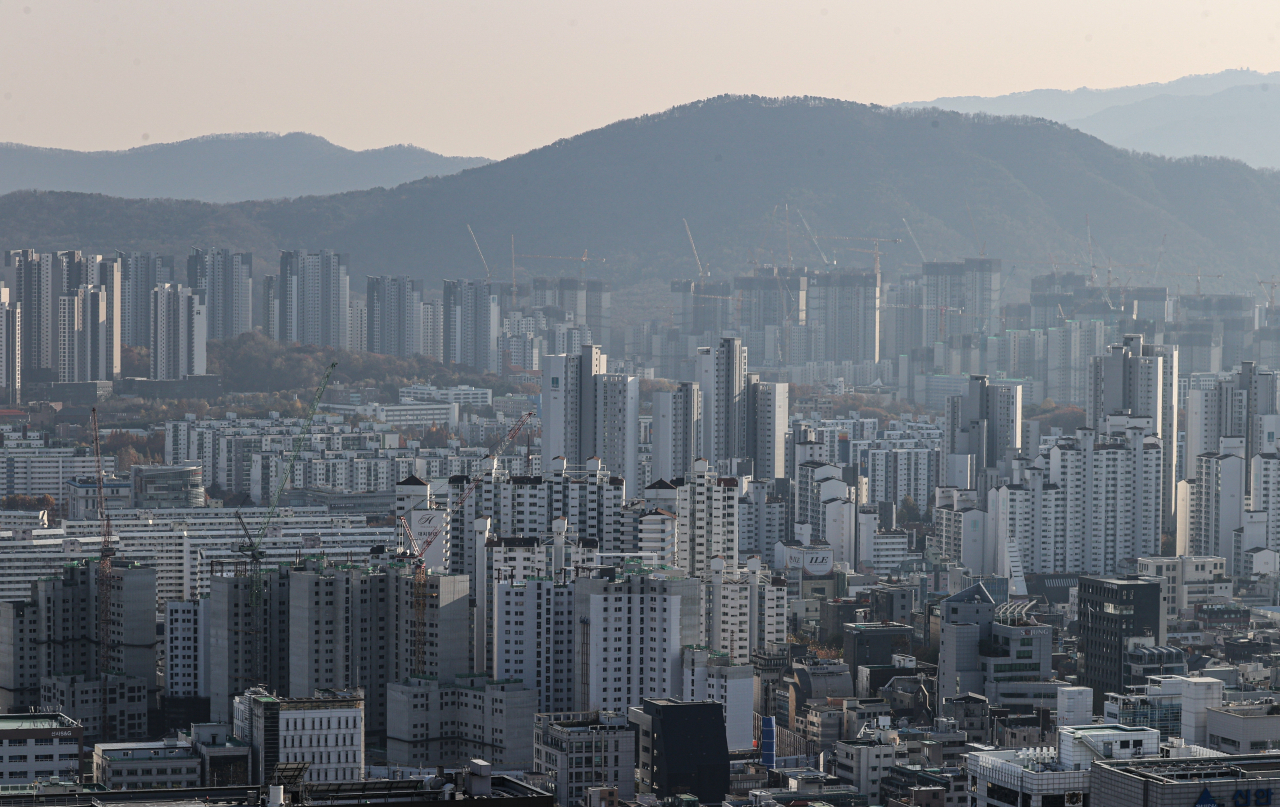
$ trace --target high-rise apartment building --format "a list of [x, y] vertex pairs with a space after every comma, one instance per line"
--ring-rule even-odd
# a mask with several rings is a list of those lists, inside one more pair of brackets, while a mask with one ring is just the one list
[[878, 362], [880, 357], [880, 275], [876, 272], [833, 271], [815, 275], [808, 286], [806, 326], [814, 338], [813, 352], [814, 360], [841, 362]]
[[653, 459], [652, 478], [670, 480], [682, 476], [689, 471], [694, 460], [702, 454], [702, 416], [701, 412], [702, 396], [697, 382], [680, 382], [673, 391], [655, 391], [653, 395], [652, 435]]
[[638, 447], [639, 389], [636, 377], [607, 373], [607, 358], [596, 345], [584, 345], [579, 355], [562, 354], [545, 357], [543, 375], [543, 453], [546, 458], [565, 457], [570, 467], [583, 467], [593, 457], [599, 458], [612, 471], [631, 481], [638, 478]]
[[1162, 501], [1162, 530], [1171, 535], [1176, 527], [1173, 520], [1174, 506], [1175, 467], [1179, 426], [1177, 421], [1178, 355], [1177, 345], [1145, 344], [1141, 335], [1126, 335], [1121, 345], [1112, 345], [1108, 353], [1090, 358], [1089, 392], [1086, 404], [1086, 427], [1100, 429], [1109, 415], [1118, 414], [1153, 418], [1153, 435], [1160, 439], [1163, 446]]
[[405, 357], [423, 353], [424, 328], [424, 307], [420, 282], [407, 277], [369, 276], [367, 283], [366, 299], [367, 313], [366, 345], [369, 352]]
[[952, 336], [978, 333], [994, 335], [1000, 332], [1000, 303], [1003, 298], [1001, 260], [986, 258], [967, 258], [962, 262], [927, 262], [923, 264], [924, 298], [925, 346]]
[[84, 258], [79, 251], [43, 253], [25, 249], [6, 251], [5, 265], [14, 269], [15, 279], [15, 300], [23, 308], [22, 365], [28, 382], [44, 382], [57, 381], [59, 376], [58, 355], [59, 297], [82, 283]]
[[498, 373], [502, 371], [498, 342], [501, 332], [500, 284], [488, 281], [460, 279], [444, 281], [443, 298], [443, 361], [448, 364], [464, 365], [480, 372]]
[[353, 352], [367, 352], [368, 309], [365, 300], [351, 300], [349, 308], [349, 329], [350, 343], [347, 349]]
[[268, 336], [280, 341], [346, 349], [350, 342], [350, 304], [348, 256], [327, 249], [317, 252], [300, 250], [281, 252], [279, 273], [264, 285], [264, 325]]
[[673, 514], [676, 520], [675, 553], [670, 564], [690, 575], [697, 575], [710, 570], [713, 559], [718, 557], [731, 566], [737, 566], [738, 502], [740, 495], [737, 477], [722, 477], [705, 459], [698, 459], [685, 477], [669, 481], [661, 480], [650, 485], [643, 491], [647, 507]]
[[1018, 385], [992, 382], [984, 375], [970, 376], [967, 393], [947, 398], [945, 427], [943, 435], [943, 457], [968, 455], [973, 457], [972, 468], [977, 479], [969, 479], [967, 487], [990, 487], [983, 480], [992, 476], [990, 470], [999, 469], [1022, 448], [1022, 388]]
[[785, 383], [762, 382], [752, 373], [745, 390], [744, 409], [743, 444], [739, 453], [753, 461], [753, 477], [761, 479], [776, 479], [786, 476], [786, 437], [789, 413], [789, 385]]
[[1277, 372], [1262, 371], [1250, 360], [1241, 363], [1241, 369], [1227, 378], [1219, 380], [1211, 389], [1189, 389], [1187, 394], [1186, 455], [1190, 466], [1190, 459], [1204, 453], [1218, 451], [1220, 439], [1226, 437], [1244, 437], [1243, 457], [1247, 461], [1260, 452], [1270, 450], [1263, 433], [1263, 416], [1278, 414]]
[[252, 277], [253, 257], [251, 253], [235, 253], [228, 249], [203, 249], [193, 248], [187, 262], [187, 283], [190, 288], [203, 290], [207, 313], [209, 339], [225, 340], [253, 330], [253, 308]]
[[1103, 432], [1081, 428], [1074, 437], [1058, 439], [1029, 462], [1019, 463], [1009, 484], [991, 489], [987, 495], [987, 534], [982, 568], [993, 562], [996, 573], [1004, 575], [1063, 573], [1114, 574], [1127, 559], [1158, 554], [1161, 533], [1162, 445], [1146, 428], [1150, 420], [1112, 416]]
[[11, 290], [7, 288], [0, 288], [0, 403], [12, 407], [21, 404], [22, 370], [22, 308], [20, 303], [11, 301]]
[[158, 284], [180, 282], [174, 271], [174, 258], [150, 252], [117, 252], [121, 269], [121, 344], [129, 346], [148, 347], [150, 342], [152, 311], [152, 291]]
[[178, 284], [159, 284], [152, 292], [152, 313], [150, 349], [151, 378], [163, 380], [185, 378], [191, 375], [202, 375], [206, 373], [206, 346], [207, 334], [206, 307], [199, 294]]
[[697, 348], [696, 365], [697, 379], [702, 396], [703, 444], [701, 456], [712, 463], [744, 456], [742, 449], [744, 442], [747, 372], [747, 350], [741, 339], [726, 337], [718, 340], [714, 347]]

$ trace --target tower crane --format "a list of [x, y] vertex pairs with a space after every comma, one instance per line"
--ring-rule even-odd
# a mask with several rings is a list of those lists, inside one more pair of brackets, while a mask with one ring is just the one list
[[515, 257], [573, 261], [579, 263], [579, 268], [580, 280], [585, 280], [585, 267], [587, 263], [593, 262], [606, 263], [608, 259], [602, 258], [593, 258], [588, 255], [588, 250], [585, 249], [581, 257], [533, 254], [519, 254], [513, 255], [513, 264]]
[[270, 524], [276, 515], [279, 501], [285, 485], [289, 483], [295, 465], [323, 395], [338, 364], [334, 362], [329, 365], [319, 382], [303, 423], [300, 439], [296, 440], [283, 473], [275, 488], [265, 515], [256, 536], [252, 535], [245, 521], [237, 510], [236, 517], [245, 536], [245, 543], [235, 548], [246, 560], [249, 595], [249, 613], [252, 621], [245, 619], [240, 620], [249, 625], [247, 642], [241, 642], [241, 646], [252, 648], [251, 673], [259, 680], [253, 683], [265, 683], [268, 676], [266, 664], [265, 632], [261, 629], [266, 616], [263, 612], [263, 590], [262, 561], [265, 556], [262, 545]]
[[[399, 519], [409, 542], [409, 556], [415, 567], [412, 593], [414, 620], [412, 631], [414, 646], [412, 674], [418, 676], [425, 675], [426, 577], [425, 554], [444, 531], [454, 510], [460, 511], [482, 481], [482, 475], [476, 474], [451, 506], [450, 510], [421, 542], [416, 539], [403, 515]], [[527, 412], [518, 419], [504, 437], [492, 447], [486, 458], [498, 456], [519, 434], [535, 413]]]
[[698, 274], [699, 280], [703, 280], [706, 275], [697, 252], [696, 247], [687, 219], [682, 219], [686, 230], [687, 235], [698, 269]]
[[873, 249], [869, 250], [851, 247], [849, 249], [874, 255], [874, 271], [878, 277], [880, 274], [880, 257], [883, 253], [879, 249], [880, 243], [902, 243], [901, 239], [894, 238], [860, 237], [830, 236], [833, 240], [856, 241], [869, 241], [873, 243]]

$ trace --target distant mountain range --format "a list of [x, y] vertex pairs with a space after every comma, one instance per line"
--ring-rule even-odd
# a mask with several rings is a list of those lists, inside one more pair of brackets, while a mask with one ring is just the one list
[[[1163, 238], [1162, 278], [1139, 274], [1141, 266], [1115, 270], [1120, 278], [1187, 286], [1194, 282], [1170, 272], [1220, 271], [1229, 276], [1227, 287], [1256, 289], [1256, 275], [1273, 276], [1280, 253], [1280, 176], [1222, 159], [1173, 160], [1124, 151], [1066, 126], [1036, 119], [972, 116], [939, 110], [891, 109], [816, 98], [720, 97], [617, 123], [511, 158], [448, 176], [422, 179], [394, 187], [285, 200], [217, 205], [191, 201], [139, 200], [63, 192], [19, 192], [0, 197], [0, 248], [156, 249], [183, 255], [191, 244], [215, 245], [273, 255], [276, 249], [329, 248], [351, 253], [352, 286], [363, 288], [363, 274], [412, 274], [436, 283], [442, 277], [483, 276], [485, 270], [466, 229], [470, 223], [496, 277], [510, 277], [511, 236], [520, 255], [601, 256], [584, 270], [623, 285], [697, 274], [682, 219], [687, 219], [704, 265], [717, 277], [749, 271], [754, 264], [822, 264], [808, 230], [827, 257], [845, 265], [869, 265], [872, 258], [847, 236], [901, 238], [883, 246], [885, 270], [911, 270], [922, 261], [912, 237], [929, 260], [986, 254], [1004, 259], [1016, 278], [1048, 271], [1050, 263], [1087, 273], [1086, 222], [1089, 216], [1096, 264], [1154, 264]], [[579, 272], [575, 261], [518, 257], [520, 275]]]
[[1189, 76], [1171, 82], [1107, 89], [1037, 90], [994, 97], [953, 97], [901, 105], [905, 108], [938, 108], [962, 112], [1039, 117], [1064, 123], [1119, 147], [1171, 157], [1220, 156], [1238, 159], [1256, 167], [1280, 168], [1280, 142], [1273, 134], [1280, 123], [1280, 73], [1265, 74], [1247, 70], [1229, 70], [1214, 74]]
[[223, 203], [260, 199], [281, 199], [394, 186], [424, 177], [446, 175], [488, 163], [489, 159], [444, 156], [413, 146], [401, 145], [363, 151], [345, 149], [313, 134], [253, 134], [215, 135], [172, 143], [149, 145], [122, 151], [83, 152], [0, 143], [0, 193], [22, 190], [73, 191], [133, 198], [171, 198]]

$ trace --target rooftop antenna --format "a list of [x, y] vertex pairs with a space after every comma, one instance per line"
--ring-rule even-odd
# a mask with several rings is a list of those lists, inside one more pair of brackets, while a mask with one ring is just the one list
[[491, 272], [486, 260], [480, 247], [479, 246], [478, 241], [470, 225], [468, 223], [467, 228], [469, 233], [478, 252], [486, 271], [486, 278], [487, 280], [491, 278]]

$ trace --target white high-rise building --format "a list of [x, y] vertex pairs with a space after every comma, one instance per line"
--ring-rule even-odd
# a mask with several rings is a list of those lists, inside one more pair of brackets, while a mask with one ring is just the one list
[[265, 327], [268, 336], [280, 341], [346, 349], [350, 342], [350, 297], [348, 260], [346, 255], [328, 250], [316, 251], [299, 250], [281, 252], [279, 274], [269, 277], [264, 285]]
[[1242, 457], [1247, 460], [1258, 453], [1270, 450], [1262, 433], [1264, 416], [1277, 414], [1277, 373], [1270, 371], [1259, 371], [1252, 362], [1243, 362], [1240, 371], [1216, 383], [1212, 389], [1189, 389], [1187, 395], [1186, 454], [1190, 473], [1194, 468], [1194, 457], [1218, 451], [1220, 438], [1240, 436], [1244, 438]]
[[206, 373], [206, 347], [207, 335], [206, 308], [199, 295], [180, 284], [158, 284], [152, 292], [152, 307], [153, 315], [150, 346], [151, 378], [163, 380], [185, 378], [191, 375], [202, 375]]
[[537, 691], [539, 711], [565, 711], [573, 708], [577, 683], [578, 636], [586, 629], [575, 616], [575, 579], [556, 581], [547, 578], [511, 579], [495, 580], [493, 599], [494, 623], [492, 652], [494, 676], [499, 679], [521, 680], [525, 688]]
[[653, 395], [652, 443], [653, 447], [653, 478], [670, 480], [682, 477], [692, 466], [693, 461], [700, 456], [702, 449], [702, 395], [697, 382], [680, 382], [674, 391], [656, 391]]
[[1246, 523], [1248, 500], [1246, 494], [1247, 464], [1245, 460], [1245, 437], [1220, 437], [1218, 451], [1202, 453], [1194, 458], [1195, 478], [1190, 484], [1189, 514], [1184, 522], [1189, 527], [1184, 546], [1179, 546], [1179, 554], [1226, 557], [1228, 576], [1234, 575], [1243, 547], [1239, 545], [1238, 533]]
[[734, 663], [749, 664], [752, 651], [764, 651], [767, 644], [785, 642], [787, 617], [786, 586], [774, 586], [772, 572], [753, 556], [742, 566], [732, 568], [719, 558], [713, 559], [710, 570], [702, 575], [706, 602], [706, 646], [714, 652], [726, 654]]
[[594, 375], [607, 372], [607, 358], [598, 345], [584, 345], [579, 355], [559, 354], [544, 357], [542, 396], [543, 456], [547, 458], [564, 457], [570, 466], [580, 466], [595, 453], [595, 393]]
[[1157, 554], [1160, 546], [1162, 445], [1150, 431], [1150, 419], [1112, 416], [1104, 433], [1082, 428], [1073, 438], [1061, 438], [1031, 461], [1015, 469], [1012, 483], [988, 491], [987, 539], [993, 546], [999, 573], [1010, 576], [1020, 573], [1080, 573], [1098, 575], [1113, 574], [1124, 559]]
[[19, 303], [10, 301], [10, 292], [8, 288], [0, 287], [0, 403], [10, 406], [21, 404], [22, 368], [22, 308]]
[[1086, 427], [1101, 429], [1107, 416], [1121, 413], [1154, 419], [1153, 432], [1163, 443], [1164, 465], [1162, 476], [1163, 530], [1171, 535], [1174, 530], [1174, 492], [1178, 426], [1177, 388], [1178, 384], [1178, 345], [1145, 344], [1141, 335], [1125, 335], [1121, 345], [1113, 345], [1106, 354], [1093, 357], [1090, 361], [1089, 388], [1086, 404]]
[[705, 606], [700, 579], [656, 573], [619, 575], [616, 580], [579, 577], [575, 582], [575, 616], [578, 622], [576, 636], [578, 656], [574, 665], [576, 711], [606, 709], [620, 711], [640, 704], [641, 698], [676, 697], [681, 689], [681, 663], [682, 647], [702, 644]]
[[720, 477], [705, 459], [698, 459], [679, 486], [663, 481], [652, 484], [644, 492], [646, 502], [651, 508], [663, 510], [676, 516], [676, 556], [674, 565], [689, 575], [697, 575], [709, 569], [713, 558], [720, 557], [730, 566], [737, 566], [737, 514], [739, 493], [738, 480], [733, 477]]
[[785, 383], [761, 382], [753, 378], [746, 390], [744, 435], [745, 443], [740, 453], [753, 459], [753, 477], [761, 479], [774, 479], [786, 476], [786, 458], [785, 439], [788, 426], [789, 402], [789, 385]]

